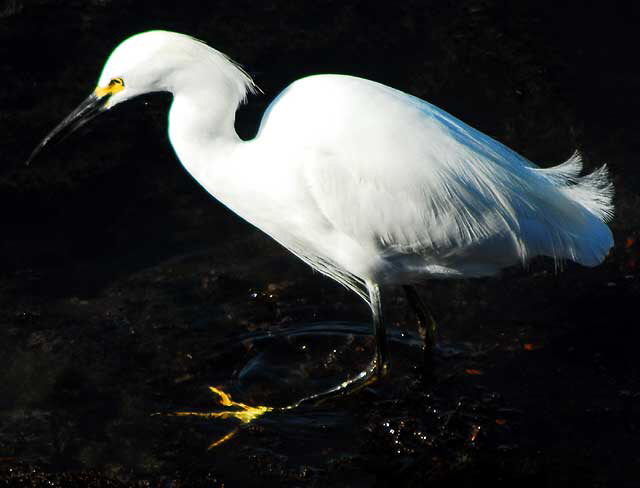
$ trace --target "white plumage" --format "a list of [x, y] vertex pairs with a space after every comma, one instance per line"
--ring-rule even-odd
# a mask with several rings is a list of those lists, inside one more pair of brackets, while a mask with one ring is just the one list
[[492, 276], [501, 269], [538, 255], [569, 259], [590, 267], [600, 263], [612, 245], [612, 234], [604, 222], [612, 214], [612, 189], [605, 166], [586, 177], [578, 177], [581, 167], [578, 153], [557, 168], [541, 169], [502, 144], [425, 101], [369, 80], [339, 75], [318, 75], [298, 80], [282, 92], [267, 109], [255, 140], [240, 141], [233, 127], [236, 108], [256, 87], [246, 73], [217, 51], [189, 37], [157, 30], [130, 38], [115, 50], [104, 69], [98, 85], [106, 85], [113, 77], [125, 78], [126, 88], [108, 102], [110, 106], [143, 92], [170, 91], [175, 96], [169, 117], [169, 136], [184, 167], [215, 197], [312, 266], [367, 298], [366, 281], [384, 284], [413, 283], [431, 278]]
[[[606, 221], [612, 216], [612, 188], [605, 167], [580, 178], [581, 160], [577, 153], [561, 165], [543, 170], [500, 143], [427, 102], [372, 81], [341, 75], [317, 75], [295, 81], [274, 100], [264, 115], [257, 137], [242, 142], [234, 131], [235, 110], [256, 87], [248, 75], [224, 55], [187, 35], [158, 31], [138, 34], [119, 45], [106, 63], [94, 95], [61, 125], [86, 116], [97, 103], [106, 109], [144, 92], [169, 91], [174, 96], [169, 116], [169, 137], [182, 164], [207, 191], [242, 217], [265, 232], [311, 266], [357, 292], [371, 305], [377, 330], [378, 350], [376, 372], [386, 360], [383, 349], [384, 329], [380, 323], [379, 284], [413, 284], [432, 278], [458, 278], [486, 276], [540, 254], [593, 267], [602, 261], [614, 243]], [[38, 149], [62, 129], [56, 128]]]
[[284, 227], [266, 225], [266, 231], [293, 251], [304, 256], [313, 265], [319, 261], [332, 269], [320, 269], [333, 277], [335, 267], [360, 278], [381, 283], [413, 283], [430, 278], [489, 276], [508, 266], [537, 255], [572, 260], [588, 266], [600, 263], [612, 245], [612, 235], [603, 220], [610, 216], [612, 187], [604, 167], [587, 177], [577, 178], [582, 165], [577, 154], [558, 167], [542, 170], [508, 148], [427, 102], [368, 80], [336, 75], [319, 75], [297, 81], [284, 91], [267, 111], [256, 139], [247, 143], [256, 156], [247, 158], [252, 166], [268, 165], [264, 168], [278, 176], [265, 185], [270, 200], [279, 200], [280, 186], [276, 182], [290, 179], [284, 173], [296, 174], [289, 192], [301, 194], [297, 198], [304, 202], [304, 219], [296, 240], [304, 239], [302, 246], [290, 240], [289, 213], [295, 220], [299, 210], [281, 201], [279, 211]]

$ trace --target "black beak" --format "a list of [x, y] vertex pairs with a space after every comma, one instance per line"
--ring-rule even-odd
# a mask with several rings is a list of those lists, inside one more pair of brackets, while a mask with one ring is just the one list
[[40, 152], [44, 146], [52, 142], [59, 142], [76, 130], [91, 120], [106, 109], [105, 105], [110, 95], [99, 97], [93, 93], [87, 98], [70, 114], [49, 133], [32, 152], [26, 163], [28, 165]]

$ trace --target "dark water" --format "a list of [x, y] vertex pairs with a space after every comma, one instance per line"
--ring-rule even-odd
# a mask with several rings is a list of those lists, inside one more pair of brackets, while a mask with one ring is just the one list
[[[350, 2], [301, 3], [241, 1], [229, 4], [115, 1], [68, 2], [7, 0], [0, 7], [0, 207], [2, 211], [0, 270], [0, 485], [13, 486], [466, 486], [640, 486], [638, 321], [640, 226], [640, 167], [637, 163], [640, 98], [635, 31], [640, 15], [634, 2], [589, 7], [577, 2], [551, 8], [536, 2], [407, 2], [399, 6]], [[206, 447], [239, 425], [237, 421], [170, 416], [178, 410], [209, 411], [220, 408], [207, 386], [220, 386], [240, 402], [280, 406], [346, 379], [364, 367], [372, 353], [368, 311], [356, 297], [312, 271], [207, 196], [180, 167], [166, 139], [167, 96], [149, 96], [107, 113], [26, 168], [22, 164], [41, 137], [92, 90], [106, 56], [124, 37], [151, 28], [178, 30], [199, 37], [243, 63], [265, 92], [238, 113], [238, 132], [245, 138], [255, 133], [264, 106], [293, 79], [317, 72], [349, 73], [380, 81], [425, 98], [511, 146], [543, 166], [564, 160], [578, 147], [589, 169], [607, 161], [616, 185], [615, 249], [602, 266], [588, 270], [570, 264], [560, 274], [545, 260], [489, 280], [428, 283], [420, 290], [441, 325], [434, 370], [423, 370], [415, 320], [398, 290], [386, 290], [384, 306], [391, 337], [391, 376], [353, 396], [285, 414], [266, 414], [216, 449]]]

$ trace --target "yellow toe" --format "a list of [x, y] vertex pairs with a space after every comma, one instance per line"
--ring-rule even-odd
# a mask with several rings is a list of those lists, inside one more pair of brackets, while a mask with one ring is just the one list
[[[221, 419], [235, 418], [241, 421], [242, 423], [247, 424], [266, 413], [273, 410], [273, 407], [263, 406], [250, 406], [240, 402], [236, 402], [232, 400], [231, 396], [220, 389], [209, 385], [210, 390], [220, 398], [218, 400], [221, 405], [229, 407], [236, 407], [240, 410], [226, 410], [218, 412], [195, 412], [191, 411], [175, 412], [174, 415], [179, 416], [195, 416], [208, 419], [213, 418], [223, 418]], [[238, 427], [210, 445], [209, 449], [217, 446], [232, 438], [238, 431]]]

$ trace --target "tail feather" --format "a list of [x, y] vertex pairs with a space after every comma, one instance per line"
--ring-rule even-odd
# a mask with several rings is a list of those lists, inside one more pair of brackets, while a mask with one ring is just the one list
[[609, 176], [609, 171], [606, 164], [585, 176], [578, 176], [582, 169], [582, 158], [579, 152], [575, 151], [573, 155], [562, 164], [549, 168], [535, 168], [538, 172], [551, 182], [573, 201], [578, 203], [595, 215], [602, 221], [607, 222], [613, 218], [614, 210], [613, 202], [614, 188]]
[[578, 179], [575, 185], [569, 186], [563, 190], [574, 200], [578, 202], [599, 218], [604, 222], [608, 222], [613, 218], [614, 210], [613, 204], [614, 188], [610, 180], [607, 166], [603, 165], [591, 173]]
[[546, 177], [551, 180], [556, 184], [565, 185], [577, 179], [583, 167], [581, 153], [576, 150], [568, 160], [554, 167], [548, 168], [535, 168]]
[[535, 170], [551, 183], [571, 202], [576, 206], [574, 211], [558, 213], [559, 221], [554, 218], [547, 221], [555, 229], [552, 233], [551, 242], [547, 242], [548, 250], [542, 253], [558, 258], [570, 259], [586, 266], [595, 266], [602, 262], [613, 245], [612, 233], [606, 223], [612, 219], [614, 211], [613, 200], [614, 191], [606, 164], [587, 175], [579, 176], [582, 166], [580, 153], [576, 152], [566, 162], [551, 168], [535, 168]]

